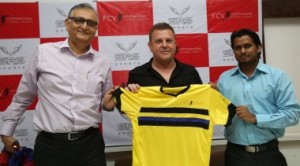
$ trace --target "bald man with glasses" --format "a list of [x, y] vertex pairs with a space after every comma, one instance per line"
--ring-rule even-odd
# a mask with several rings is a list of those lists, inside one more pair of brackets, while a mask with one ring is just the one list
[[33, 123], [34, 130], [38, 132], [34, 149], [34, 161], [36, 166], [106, 166], [106, 162], [104, 150], [105, 146], [102, 136], [99, 132], [99, 125], [102, 121], [101, 109], [102, 98], [108, 89], [112, 89], [112, 76], [110, 63], [109, 59], [92, 48], [90, 43], [95, 36], [97, 30], [98, 20], [97, 13], [93, 7], [85, 2], [72, 7], [65, 21], [65, 26], [69, 36], [66, 40], [58, 42], [41, 44], [37, 48], [28, 67], [24, 73], [21, 80], [17, 91], [11, 103], [3, 115], [3, 124], [0, 130], [1, 138], [6, 149], [11, 152], [14, 150], [13, 145], [17, 140], [12, 136], [20, 118], [37, 95], [39, 99], [34, 112]]

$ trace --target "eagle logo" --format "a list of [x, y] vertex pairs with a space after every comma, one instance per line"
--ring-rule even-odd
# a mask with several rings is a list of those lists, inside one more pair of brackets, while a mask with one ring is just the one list
[[57, 12], [62, 15], [62, 16], [67, 17], [67, 14], [61, 9], [57, 8]]
[[191, 6], [186, 6], [188, 7], [184, 8], [182, 12], [180, 13], [177, 11], [178, 10], [173, 7], [169, 7], [171, 11], [180, 17], [188, 11], [189, 11], [190, 7]]
[[0, 50], [4, 53], [10, 56], [14, 55], [15, 54], [20, 51], [20, 50], [22, 46], [23, 45], [18, 45], [20, 46], [16, 46], [13, 50], [14, 51], [9, 52], [6, 47], [0, 46]]
[[23, 123], [25, 119], [25, 116], [24, 116], [20, 118], [18, 124], [19, 125]]
[[125, 48], [123, 44], [122, 43], [116, 42], [116, 45], [122, 50], [126, 52], [128, 52], [137, 45], [137, 41], [136, 41], [132, 43], [131, 43], [128, 48]]
[[225, 43], [231, 47], [231, 41], [225, 38], [224, 39]]

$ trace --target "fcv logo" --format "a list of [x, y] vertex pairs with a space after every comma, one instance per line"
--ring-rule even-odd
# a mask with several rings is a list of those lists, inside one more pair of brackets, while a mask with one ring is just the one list
[[232, 12], [231, 11], [227, 11], [224, 13], [212, 13], [212, 18], [217, 19], [221, 19], [219, 20], [225, 21], [229, 19], [232, 15]]
[[6, 17], [8, 17], [4, 15], [0, 15], [0, 27], [6, 23]]
[[22, 46], [23, 45], [18, 45], [20, 46], [16, 46], [11, 52], [7, 50], [8, 49], [2, 46], [0, 46], [0, 50], [4, 53], [10, 56], [14, 55], [15, 54], [20, 51], [20, 50]]
[[0, 91], [0, 99], [4, 99], [8, 96], [10, 92], [10, 88], [6, 87], [4, 89]]

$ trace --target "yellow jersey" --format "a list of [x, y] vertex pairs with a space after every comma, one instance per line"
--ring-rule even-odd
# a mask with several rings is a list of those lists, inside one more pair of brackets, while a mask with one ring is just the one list
[[126, 114], [131, 121], [133, 129], [133, 143], [132, 147], [133, 153], [133, 166], [208, 166], [210, 157], [212, 136], [213, 136], [213, 126], [217, 124], [222, 125], [226, 124], [230, 115], [229, 110], [235, 110], [234, 106], [222, 95], [208, 85], [193, 84], [193, 85], [178, 87], [165, 87], [157, 86], [141, 87], [136, 94], [120, 87], [115, 92], [115, 97], [117, 104], [117, 108]]

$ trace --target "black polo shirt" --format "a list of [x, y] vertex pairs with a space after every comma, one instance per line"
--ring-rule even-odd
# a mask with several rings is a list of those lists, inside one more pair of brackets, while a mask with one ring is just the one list
[[152, 67], [151, 62], [152, 64], [152, 58], [150, 61], [144, 64], [133, 69], [129, 72], [128, 84], [133, 83], [139, 84], [141, 86], [181, 86], [191, 84], [202, 84], [202, 81], [197, 70], [193, 66], [186, 64], [182, 63], [175, 59], [176, 65], [176, 66], [170, 77], [169, 83], [155, 70]]

